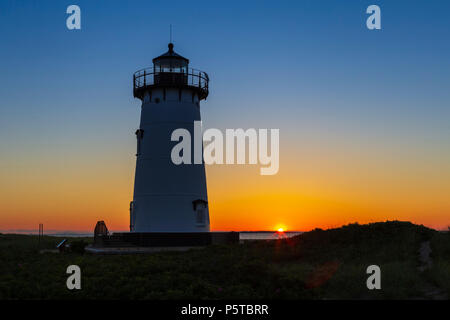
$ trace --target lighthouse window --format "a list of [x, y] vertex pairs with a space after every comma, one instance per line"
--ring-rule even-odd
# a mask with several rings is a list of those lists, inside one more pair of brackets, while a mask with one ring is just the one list
[[139, 155], [141, 152], [141, 140], [143, 139], [144, 131], [145, 130], [140, 129], [136, 131], [137, 143], [137, 154], [135, 155]]

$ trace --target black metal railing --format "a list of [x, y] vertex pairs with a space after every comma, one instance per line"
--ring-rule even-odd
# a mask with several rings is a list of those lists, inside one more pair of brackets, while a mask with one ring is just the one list
[[149, 86], [186, 86], [195, 88], [201, 92], [201, 98], [206, 98], [209, 91], [209, 78], [206, 72], [190, 68], [183, 67], [179, 68], [155, 68], [152, 67], [148, 68], [142, 69], [134, 73], [133, 78], [133, 88], [136, 97], [139, 91]]

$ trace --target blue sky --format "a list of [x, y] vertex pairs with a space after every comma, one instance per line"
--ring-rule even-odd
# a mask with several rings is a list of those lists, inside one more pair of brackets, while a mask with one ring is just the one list
[[[230, 1], [218, 3], [214, 1], [131, 1], [2, 1], [0, 8], [0, 30], [3, 44], [0, 53], [0, 65], [4, 73], [0, 81], [2, 130], [30, 127], [52, 129], [62, 125], [62, 117], [70, 117], [70, 123], [64, 123], [64, 129], [78, 131], [81, 125], [101, 131], [103, 126], [122, 127], [136, 123], [139, 102], [132, 97], [130, 76], [135, 70], [151, 65], [151, 58], [165, 51], [169, 36], [169, 24], [173, 25], [175, 49], [191, 60], [191, 66], [207, 71], [211, 77], [211, 94], [204, 108], [205, 126], [254, 125], [295, 125], [296, 116], [311, 116], [338, 117], [340, 121], [382, 121], [386, 115], [398, 121], [392, 130], [405, 125], [401, 120], [405, 117], [415, 123], [427, 123], [432, 128], [440, 127], [443, 116], [448, 116], [450, 32], [447, 14], [450, 4], [445, 1], [398, 1], [376, 2], [382, 8], [382, 31], [369, 31], [365, 26], [365, 9], [372, 1]], [[65, 28], [66, 6], [77, 3], [82, 9], [82, 31], [70, 31]], [[23, 113], [24, 104], [28, 112]]]

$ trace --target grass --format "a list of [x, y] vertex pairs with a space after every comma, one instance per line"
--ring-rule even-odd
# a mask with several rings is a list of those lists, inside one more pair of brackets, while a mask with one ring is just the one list
[[[248, 242], [240, 245], [220, 245], [184, 252], [165, 252], [143, 255], [126, 255], [104, 256], [70, 253], [61, 254], [51, 253], [39, 253], [37, 236], [0, 235], [0, 299], [233, 299], [405, 299], [426, 297], [423, 289], [428, 281], [446, 290], [450, 288], [450, 263], [449, 236], [424, 227], [405, 222], [386, 222], [366, 225], [351, 224], [337, 229], [315, 230], [290, 239]], [[431, 238], [435, 265], [424, 275], [416, 269], [419, 263], [417, 252], [421, 242]], [[82, 273], [82, 290], [69, 291], [66, 287], [66, 268], [73, 263], [81, 267]], [[366, 267], [373, 264], [381, 266], [381, 290], [368, 290], [366, 286]], [[44, 237], [40, 248], [53, 248], [62, 238]], [[87, 237], [84, 241], [93, 241]]]

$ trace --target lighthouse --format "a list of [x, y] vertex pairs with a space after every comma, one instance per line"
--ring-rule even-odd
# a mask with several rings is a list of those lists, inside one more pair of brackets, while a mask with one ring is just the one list
[[[210, 226], [205, 168], [203, 161], [191, 161], [191, 164], [174, 164], [171, 158], [172, 148], [179, 142], [171, 140], [172, 133], [177, 129], [186, 129], [194, 138], [194, 121], [201, 121], [200, 102], [208, 97], [209, 89], [209, 78], [207, 73], [189, 67], [189, 60], [176, 53], [173, 44], [169, 43], [167, 52], [153, 59], [153, 67], [140, 70], [133, 74], [133, 95], [142, 101], [139, 128], [135, 131], [137, 141], [136, 156], [136, 165], [133, 200], [130, 204], [130, 233], [173, 233], [210, 232]], [[194, 141], [190, 141], [194, 150]]]
[[[153, 59], [153, 66], [135, 72], [133, 76], [133, 96], [141, 100], [141, 112], [139, 128], [135, 131], [136, 139], [136, 163], [133, 199], [130, 203], [130, 232], [109, 233], [104, 221], [98, 221], [94, 231], [94, 244], [88, 251], [94, 253], [123, 253], [123, 250], [114, 248], [127, 247], [126, 253], [135, 253], [152, 252], [155, 247], [183, 250], [195, 246], [203, 246], [215, 244], [239, 243], [239, 232], [210, 232], [210, 222], [205, 168], [203, 158], [202, 138], [199, 142], [195, 137], [202, 137], [201, 124], [200, 102], [208, 97], [209, 91], [209, 78], [207, 73], [189, 67], [189, 60], [176, 53], [173, 44], [169, 43], [167, 52]], [[178, 144], [187, 145], [193, 150], [190, 161], [184, 161], [189, 158], [188, 153], [184, 154], [185, 148], [178, 148]], [[172, 159], [174, 152], [179, 154], [176, 159]], [[195, 139], [186, 139], [187, 135]], [[176, 134], [183, 131], [182, 135]]]

